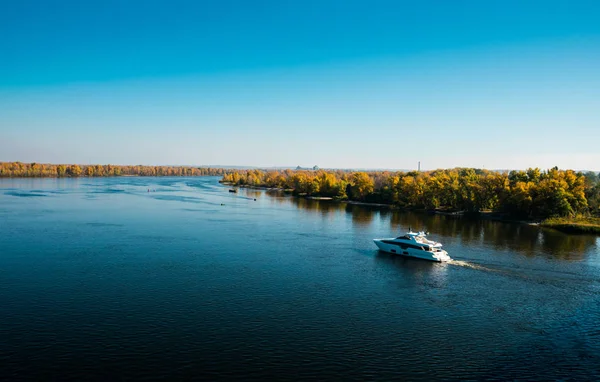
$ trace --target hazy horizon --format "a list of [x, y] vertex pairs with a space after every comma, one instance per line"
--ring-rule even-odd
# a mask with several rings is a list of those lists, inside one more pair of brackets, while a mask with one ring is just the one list
[[[294, 166], [264, 166], [242, 165], [197, 164], [173, 164], [169, 165], [161, 164], [132, 164], [110, 163], [91, 163], [87, 164], [81, 163], [57, 163], [35, 162], [13, 161], [0, 161], [0, 163], [20, 162], [25, 164], [34, 163], [49, 165], [70, 165], [93, 166], [99, 165], [126, 166], [153, 166], [207, 168], [242, 170], [251, 170], [255, 169], [262, 170], [285, 170], [289, 169], [294, 170], [298, 168], [298, 165]], [[334, 168], [317, 166], [318, 170], [335, 171], [339, 170], [344, 171], [364, 171], [369, 172], [373, 171], [390, 172], [404, 172], [417, 171], [419, 167], [411, 168], [378, 168], [352, 167], [338, 167]], [[420, 171], [425, 171], [446, 170], [456, 168], [472, 168], [480, 170], [485, 170], [497, 172], [506, 172], [524, 170], [529, 168], [496, 168], [466, 167], [448, 167], [426, 168], [421, 167]], [[559, 167], [560, 170], [572, 170], [585, 173], [590, 172], [600, 173], [600, 171], [592, 169], [564, 168]], [[313, 170], [313, 166], [300, 166], [300, 170]], [[553, 167], [545, 168], [537, 168], [543, 171], [549, 170]]]
[[600, 3], [589, 1], [554, 1], [543, 2], [509, 1], [493, 4], [476, 1], [444, 2], [349, 1], [244, 3], [240, 1], [218, 2], [66, 1], [52, 2], [30, 1], [6, 4], [0, 18], [0, 48], [6, 58], [0, 61], [0, 161], [94, 164], [184, 165], [198, 163], [233, 163], [256, 168], [294, 166], [353, 169], [416, 169], [419, 160], [422, 170], [459, 167], [494, 169], [558, 168], [600, 171], [600, 102]]

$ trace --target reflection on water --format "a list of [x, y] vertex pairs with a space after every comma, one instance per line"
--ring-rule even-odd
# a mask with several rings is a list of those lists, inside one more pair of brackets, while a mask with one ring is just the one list
[[374, 218], [378, 211], [374, 209], [365, 208], [359, 205], [346, 204], [345, 210], [347, 214], [351, 214], [353, 224], [357, 227], [366, 226], [370, 225], [373, 221]]
[[308, 211], [321, 213], [323, 215], [327, 215], [334, 212], [340, 208], [337, 204], [330, 201], [315, 200], [302, 198], [289, 197], [285, 199], [291, 200], [294, 206]]
[[[272, 203], [298, 208], [310, 213], [319, 213], [326, 216], [336, 213], [349, 215], [354, 227], [359, 229], [372, 226], [376, 218], [382, 227], [389, 226], [389, 232], [381, 232], [376, 236], [394, 236], [402, 234], [410, 228], [416, 231], [428, 231], [439, 239], [444, 238], [459, 238], [462, 246], [489, 246], [501, 251], [513, 251], [529, 257], [542, 255], [565, 260], [582, 260], [588, 252], [598, 245], [596, 236], [582, 235], [570, 235], [533, 225], [473, 219], [405, 211], [391, 210], [387, 208], [364, 206], [325, 200], [317, 200], [293, 197], [275, 189], [265, 192]], [[264, 191], [245, 189], [246, 195], [258, 198]]]
[[261, 190], [249, 189], [244, 189], [244, 194], [248, 197], [253, 199], [257, 199], [264, 195], [264, 192], [260, 191]]
[[439, 239], [444, 238], [460, 238], [461, 245], [470, 246], [491, 246], [496, 250], [517, 252], [529, 257], [542, 255], [567, 260], [582, 260], [587, 252], [596, 247], [597, 237], [586, 235], [570, 235], [533, 225], [473, 219], [468, 218], [426, 214], [417, 212], [391, 210], [386, 208], [374, 207], [322, 200], [313, 200], [288, 196], [273, 192], [269, 194], [276, 203], [290, 205], [311, 212], [316, 212], [326, 215], [336, 212], [350, 215], [353, 225], [357, 228], [364, 228], [372, 225], [376, 217], [385, 226], [389, 226], [389, 232], [380, 232], [378, 236], [394, 236], [402, 234], [410, 228], [415, 231], [428, 231]]
[[394, 211], [391, 215], [390, 224], [396, 233], [411, 227], [415, 230], [427, 230], [434, 234], [446, 237], [459, 237], [462, 245], [484, 245], [491, 246], [497, 250], [506, 250], [515, 251], [527, 256], [532, 256], [544, 254], [557, 258], [562, 258], [568, 260], [581, 260], [589, 250], [593, 248], [596, 240], [595, 236], [577, 235], [569, 235], [553, 230], [525, 224], [492, 221], [488, 220], [479, 220], [446, 216]]

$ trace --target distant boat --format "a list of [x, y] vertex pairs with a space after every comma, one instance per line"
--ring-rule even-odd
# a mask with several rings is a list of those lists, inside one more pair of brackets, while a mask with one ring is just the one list
[[442, 244], [426, 239], [426, 234], [422, 232], [417, 233], [410, 231], [406, 235], [395, 238], [383, 239], [374, 239], [375, 243], [380, 250], [390, 253], [439, 262], [450, 261], [451, 259], [446, 251], [441, 249]]
[[229, 189], [229, 192], [236, 193], [237, 193], [237, 189]]

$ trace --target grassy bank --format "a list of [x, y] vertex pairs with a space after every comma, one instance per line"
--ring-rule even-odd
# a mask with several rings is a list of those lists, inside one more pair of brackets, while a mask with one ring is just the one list
[[559, 230], [563, 232], [572, 233], [595, 234], [600, 234], [600, 218], [596, 217], [578, 217], [574, 218], [551, 218], [544, 220], [541, 224], [541, 226]]

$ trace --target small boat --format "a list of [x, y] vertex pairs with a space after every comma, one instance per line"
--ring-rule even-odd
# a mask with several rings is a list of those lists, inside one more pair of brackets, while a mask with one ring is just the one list
[[446, 251], [441, 248], [443, 244], [426, 239], [427, 232], [419, 232], [417, 233], [410, 231], [403, 236], [395, 238], [381, 239], [373, 239], [378, 248], [382, 251], [395, 254], [439, 262], [443, 262], [452, 260]]
[[229, 192], [236, 193], [237, 193], [237, 189], [229, 189]]

